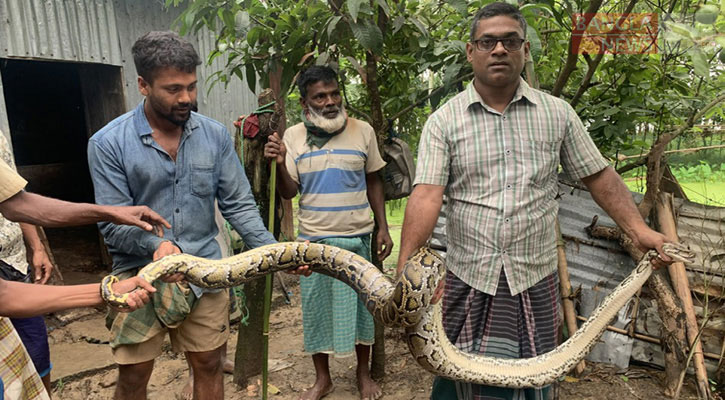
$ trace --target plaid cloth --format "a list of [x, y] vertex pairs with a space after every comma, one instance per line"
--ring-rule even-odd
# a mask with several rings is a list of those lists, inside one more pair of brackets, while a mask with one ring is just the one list
[[[374, 322], [372, 316], [359, 299], [355, 291], [344, 283], [334, 278], [314, 272], [310, 277], [300, 277], [302, 303], [304, 342], [304, 352], [312, 354], [322, 353], [333, 354], [337, 357], [343, 357], [352, 355], [356, 344], [370, 345], [374, 344]], [[370, 261], [370, 235], [350, 238], [326, 238], [316, 242], [335, 246], [352, 251]]]
[[[469, 286], [449, 271], [446, 276], [445, 293], [443, 300], [443, 322], [447, 337], [460, 349], [469, 353], [501, 358], [530, 358], [553, 350], [556, 346], [556, 335], [559, 322], [558, 303], [558, 275], [554, 272], [527, 290], [517, 295], [511, 296], [505, 275], [501, 274], [495, 296], [488, 295]], [[522, 389], [511, 389], [478, 385], [465, 382], [456, 382], [439, 377], [435, 379], [431, 399], [494, 400], [545, 400], [549, 398], [550, 387]]]
[[[141, 308], [129, 313], [120, 313], [110, 308], [106, 318], [106, 326], [110, 331], [111, 337], [110, 344], [114, 349], [121, 345], [135, 344], [144, 342], [169, 328], [174, 328], [180, 325], [193, 308], [198, 299], [186, 283], [180, 282], [170, 284], [157, 280], [152, 284], [157, 290], [152, 297], [152, 301]], [[121, 280], [137, 275], [138, 270], [123, 271], [115, 275]]]
[[50, 398], [27, 353], [21, 342], [17, 333], [7, 318], [0, 317], [0, 378], [3, 384], [3, 390], [0, 394], [5, 398], [15, 400], [27, 400], [34, 399], [49, 400]]

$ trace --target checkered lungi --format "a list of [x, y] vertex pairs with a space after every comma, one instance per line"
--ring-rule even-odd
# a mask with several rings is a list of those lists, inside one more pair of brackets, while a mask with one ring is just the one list
[[0, 394], [0, 398], [23, 400], [50, 400], [49, 396], [18, 335], [8, 318], [0, 317], [0, 378], [3, 390]]
[[[354, 290], [341, 281], [331, 277], [314, 272], [310, 277], [300, 277], [302, 301], [304, 344], [304, 351], [309, 354], [323, 353], [333, 354], [337, 357], [343, 357], [353, 355], [356, 344], [369, 345], [374, 344], [374, 323], [373, 318]], [[339, 237], [322, 239], [316, 242], [331, 245], [352, 251], [370, 261], [370, 235], [349, 238]]]
[[[557, 273], [548, 276], [520, 294], [511, 296], [505, 273], [501, 273], [495, 297], [488, 295], [469, 286], [449, 271], [446, 275], [445, 290], [443, 301], [443, 323], [448, 339], [464, 352], [500, 358], [530, 358], [553, 350], [556, 346], [557, 328], [559, 324], [559, 286]], [[449, 380], [437, 377], [434, 382], [431, 399], [487, 400], [545, 400], [549, 398], [550, 387], [519, 389], [499, 388]]]

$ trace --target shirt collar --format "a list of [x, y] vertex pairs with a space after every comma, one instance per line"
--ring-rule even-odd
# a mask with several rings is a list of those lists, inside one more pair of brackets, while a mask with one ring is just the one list
[[[142, 100], [136, 107], [134, 111], [134, 123], [136, 131], [139, 136], [144, 136], [151, 135], [153, 131], [146, 117], [144, 109], [144, 104], [145, 100]], [[184, 126], [184, 134], [189, 134], [199, 126], [198, 118], [195, 112], [191, 112], [191, 116]]]
[[[537, 103], [534, 90], [527, 84], [523, 78], [519, 78], [519, 85], [511, 102], [512, 103], [518, 102], [522, 99], [526, 99], [530, 104], [536, 105]], [[466, 89], [468, 96], [467, 108], [477, 103], [484, 107], [487, 107], [480, 95], [476, 90], [472, 80], [468, 85]]]

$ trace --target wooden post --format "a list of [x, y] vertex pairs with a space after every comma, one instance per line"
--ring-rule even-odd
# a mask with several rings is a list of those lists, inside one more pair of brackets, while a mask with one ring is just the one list
[[[565, 251], [565, 243], [563, 240], [558, 219], [557, 220], [555, 226], [557, 237], [558, 271], [560, 282], [560, 289], [565, 321], [570, 338], [577, 330], [578, 326], [576, 320], [576, 313], [573, 301], [571, 297], [572, 293]], [[576, 366], [574, 370], [576, 375], [580, 375], [584, 370], [586, 366], [585, 361], [582, 359]]]
[[[238, 339], [235, 356], [234, 382], [243, 387], [247, 386], [249, 377], [262, 373], [263, 359], [261, 350], [263, 346], [263, 327], [264, 305], [265, 279], [258, 279], [251, 282], [246, 283], [244, 287], [247, 308], [249, 309], [248, 325], [239, 325]], [[260, 123], [260, 131], [255, 138], [240, 141], [239, 137], [235, 137], [235, 147], [240, 157], [244, 162], [244, 168], [261, 215], [266, 217], [269, 213], [269, 163], [262, 152], [268, 136], [276, 129], [276, 121], [283, 119], [283, 115], [279, 115], [279, 108], [274, 106], [275, 114], [263, 114], [259, 115]], [[259, 96], [258, 102], [260, 106], [270, 103], [275, 100], [272, 90], [265, 90]], [[272, 231], [275, 226], [267, 227]]]
[[[675, 262], [668, 266], [668, 270], [674, 290], [681, 301], [686, 318], [686, 331], [689, 347], [693, 353], [693, 365], [696, 375], [699, 396], [706, 399], [710, 398], [710, 394], [707, 373], [705, 366], [702, 345], [698, 337], [699, 328], [697, 322], [684, 264], [680, 262]], [[660, 229], [667, 239], [675, 243], [679, 242], [677, 233], [672, 204], [673, 197], [668, 193], [660, 193], [656, 206], [656, 213]]]

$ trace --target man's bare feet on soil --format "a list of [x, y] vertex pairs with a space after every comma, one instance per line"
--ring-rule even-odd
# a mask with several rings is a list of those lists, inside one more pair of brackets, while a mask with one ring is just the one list
[[230, 359], [225, 357], [222, 364], [223, 372], [229, 374], [233, 374], [234, 372], [234, 361], [230, 360]]
[[178, 399], [183, 400], [192, 400], [193, 398], [193, 378], [190, 377], [186, 384], [179, 395], [177, 397]]
[[316, 381], [315, 384], [300, 395], [299, 400], [317, 400], [321, 399], [332, 392], [335, 389], [331, 381]]
[[358, 387], [360, 394], [360, 398], [363, 400], [376, 400], [381, 398], [383, 394], [382, 390], [378, 384], [371, 378], [369, 374], [365, 373], [359, 374], [358, 375]]

